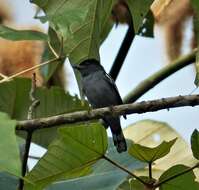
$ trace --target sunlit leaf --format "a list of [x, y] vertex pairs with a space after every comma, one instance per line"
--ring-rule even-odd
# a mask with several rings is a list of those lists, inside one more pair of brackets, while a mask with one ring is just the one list
[[[160, 190], [185, 190], [189, 189], [194, 190], [198, 190], [199, 188], [199, 183], [195, 181], [195, 177], [196, 178], [193, 172], [194, 171], [189, 171], [191, 172], [186, 173], [164, 183], [160, 186]], [[189, 169], [189, 167], [182, 165], [177, 165], [175, 166], [174, 166], [169, 169], [162, 174], [159, 180], [161, 182], [167, 180], [171, 177], [179, 174], [188, 169]]]
[[143, 21], [149, 11], [150, 7], [153, 2], [153, 0], [128, 0], [126, 1], [129, 7], [133, 20], [134, 28], [136, 33], [138, 33], [139, 28], [143, 25]]
[[[134, 141], [136, 143], [140, 144], [144, 146], [146, 145], [150, 147], [154, 147], [159, 145], [162, 141], [169, 141], [175, 138], [177, 138], [178, 139], [168, 155], [158, 160], [156, 160], [154, 165], [153, 166], [153, 177], [155, 178], [159, 178], [161, 174], [169, 168], [177, 164], [183, 164], [191, 167], [197, 163], [198, 162], [197, 160], [193, 158], [193, 155], [189, 144], [173, 129], [166, 123], [152, 120], [143, 120], [138, 122], [137, 122], [124, 129], [124, 133], [125, 137], [130, 139]], [[141, 170], [134, 172], [139, 176], [148, 176], [148, 168], [146, 169]], [[199, 170], [194, 170], [195, 176], [196, 174], [198, 181], [199, 179]]]
[[15, 129], [16, 121], [10, 119], [7, 115], [7, 114], [0, 112], [0, 132], [1, 136], [0, 141], [0, 171], [7, 172], [13, 175], [17, 176], [21, 176], [21, 166], [19, 153], [18, 146], [15, 133]]
[[175, 143], [176, 139], [175, 139], [168, 142], [164, 141], [159, 145], [156, 147], [152, 148], [140, 145], [141, 144], [132, 144], [128, 150], [129, 154], [133, 156], [139, 160], [144, 162], [151, 163], [167, 155], [170, 151], [170, 150], [174, 143]]
[[191, 146], [194, 157], [199, 160], [199, 131], [195, 129], [191, 137]]
[[18, 41], [23, 40], [39, 40], [46, 41], [48, 40], [48, 36], [45, 34], [41, 32], [30, 30], [19, 30], [13, 29], [3, 25], [0, 25], [0, 37], [4, 38], [8, 40]]
[[33, 169], [27, 176], [26, 178], [30, 181], [36, 185], [32, 186], [31, 184], [27, 184], [26, 189], [41, 189], [51, 183], [57, 180], [66, 179], [77, 177], [88, 174], [88, 167], [94, 163], [104, 155], [106, 151], [107, 147], [107, 139], [106, 130], [100, 124], [96, 123], [78, 124], [58, 129], [58, 133], [59, 137], [52, 143], [50, 145], [47, 152], [39, 161]]

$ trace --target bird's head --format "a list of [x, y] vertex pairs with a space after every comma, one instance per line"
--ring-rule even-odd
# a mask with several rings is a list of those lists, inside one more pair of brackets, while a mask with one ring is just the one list
[[72, 64], [72, 67], [80, 72], [82, 76], [86, 76], [90, 74], [94, 73], [98, 71], [104, 70], [102, 66], [100, 65], [99, 61], [98, 61], [94, 59], [89, 59], [87, 60], [86, 60], [82, 62], [78, 65], [76, 64]]

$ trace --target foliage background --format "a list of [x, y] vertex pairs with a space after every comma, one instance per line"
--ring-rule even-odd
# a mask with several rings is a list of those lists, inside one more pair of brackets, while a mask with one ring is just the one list
[[[162, 28], [156, 28], [155, 33], [155, 39], [149, 39], [138, 37], [136, 37], [130, 50], [117, 81], [116, 82], [122, 97], [137, 84], [148, 76], [161, 68], [167, 61], [165, 54], [163, 43]], [[197, 123], [199, 122], [199, 118], [197, 117], [198, 107], [193, 108], [189, 108], [181, 108], [173, 109], [169, 111], [165, 110], [154, 113], [148, 113], [140, 115], [136, 115], [128, 116], [128, 120], [122, 122], [123, 127], [142, 119], [154, 119], [167, 122], [174, 128], [189, 142], [190, 136], [194, 128], [197, 128]], [[193, 66], [191, 65], [176, 73], [168, 78], [143, 96], [140, 100], [145, 100], [164, 97], [189, 94], [195, 87], [193, 82], [195, 76]], [[100, 50], [102, 63], [106, 70], [108, 72], [117, 53], [123, 38], [128, 27], [122, 26], [114, 27], [106, 40]], [[38, 24], [40, 23], [32, 19], [34, 12], [33, 8], [28, 0], [8, 0], [17, 11], [14, 13], [17, 23], [27, 25]], [[69, 79], [69, 90], [74, 93], [78, 93], [77, 87], [72, 72], [66, 63]], [[35, 153], [33, 155], [42, 153], [42, 149], [38, 149], [38, 147], [32, 146], [31, 151]], [[188, 43], [189, 35], [191, 27], [187, 21], [188, 28], [186, 32], [187, 40], [185, 44]], [[185, 48], [183, 53], [187, 53], [190, 49]], [[198, 93], [197, 89], [194, 93]]]

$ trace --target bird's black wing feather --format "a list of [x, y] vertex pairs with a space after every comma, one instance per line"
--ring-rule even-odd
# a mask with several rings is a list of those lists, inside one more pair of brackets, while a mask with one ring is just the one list
[[[107, 81], [111, 88], [113, 88], [113, 90], [117, 93], [118, 101], [117, 99], [118, 105], [123, 104], [123, 102], [120, 95], [117, 87], [114, 81], [111, 77], [112, 76], [108, 75], [105, 71], [105, 80]], [[126, 120], [126, 115], [124, 115], [123, 116]]]

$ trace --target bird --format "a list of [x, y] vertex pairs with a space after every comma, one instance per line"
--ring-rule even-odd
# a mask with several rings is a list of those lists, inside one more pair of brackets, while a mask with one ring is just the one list
[[[114, 81], [105, 71], [103, 67], [98, 60], [94, 59], [88, 59], [78, 64], [71, 64], [73, 68], [79, 71], [81, 75], [82, 90], [84, 95], [86, 96], [89, 103], [93, 109], [98, 108], [99, 108], [118, 105], [123, 104], [123, 103], [118, 90]], [[126, 141], [123, 134], [120, 122], [120, 117], [118, 116], [105, 116], [101, 119], [103, 119], [105, 123], [105, 127], [110, 126], [110, 127], [112, 134], [114, 145], [119, 153], [125, 152], [127, 150], [127, 146]], [[125, 114], [124, 117], [126, 118]]]

